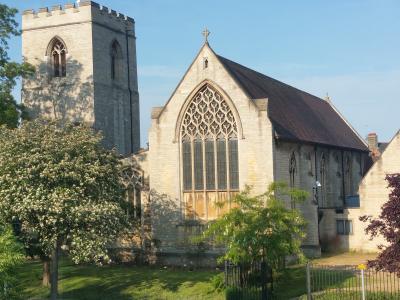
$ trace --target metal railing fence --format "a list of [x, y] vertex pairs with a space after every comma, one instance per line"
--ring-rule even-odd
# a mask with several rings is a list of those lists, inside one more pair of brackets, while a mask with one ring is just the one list
[[227, 300], [268, 300], [272, 299], [273, 285], [272, 269], [264, 262], [257, 262], [245, 264], [234, 264], [227, 261], [225, 263], [225, 275], [226, 297]]
[[314, 299], [329, 300], [339, 299], [358, 300], [389, 300], [400, 299], [400, 278], [395, 274], [376, 270], [372, 268], [367, 268], [363, 265], [357, 266], [348, 265], [344, 266], [319, 265], [308, 263], [306, 267], [307, 281], [307, 294], [308, 300]]

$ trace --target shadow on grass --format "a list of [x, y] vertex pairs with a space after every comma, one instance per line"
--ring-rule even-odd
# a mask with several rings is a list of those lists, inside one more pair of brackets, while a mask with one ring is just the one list
[[[221, 293], [214, 292], [209, 278], [218, 273], [211, 271], [200, 270], [192, 272], [184, 270], [173, 270], [150, 267], [126, 266], [105, 266], [101, 267], [90, 265], [75, 265], [68, 261], [64, 260], [61, 264], [59, 272], [59, 288], [60, 300], [83, 300], [111, 300], [116, 299], [120, 300], [143, 299], [197, 299], [196, 296], [201, 296], [201, 299], [223, 299]], [[24, 299], [47, 299], [49, 294], [48, 289], [41, 287], [41, 263], [37, 261], [30, 261], [18, 270], [19, 278], [19, 286]]]

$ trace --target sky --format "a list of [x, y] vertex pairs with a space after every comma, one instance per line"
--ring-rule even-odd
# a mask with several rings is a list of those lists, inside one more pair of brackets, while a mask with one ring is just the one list
[[[151, 107], [164, 105], [203, 44], [202, 30], [206, 27], [210, 30], [209, 43], [216, 53], [258, 71], [322, 98], [328, 93], [333, 103], [363, 138], [370, 132], [377, 132], [380, 141], [389, 141], [400, 127], [400, 0], [282, 0], [278, 1], [262, 0], [128, 0], [100, 0], [99, 3], [134, 18], [136, 24], [138, 70], [141, 113], [141, 145], [147, 145]], [[5, 0], [1, 2], [21, 10], [32, 9], [66, 3], [62, 1], [42, 0]], [[21, 61], [21, 37], [14, 37], [10, 44], [10, 56], [13, 60]], [[20, 99], [20, 86], [15, 89], [15, 96]], [[21, 15], [16, 18], [20, 23]]]

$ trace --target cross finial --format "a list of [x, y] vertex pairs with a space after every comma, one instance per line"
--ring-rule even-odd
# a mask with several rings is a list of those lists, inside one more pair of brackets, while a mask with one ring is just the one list
[[327, 91], [325, 99], [327, 102], [331, 102], [331, 97], [330, 97], [328, 92]]
[[202, 33], [205, 39], [205, 43], [208, 43], [208, 36], [209, 36], [211, 32], [206, 28], [205, 28]]

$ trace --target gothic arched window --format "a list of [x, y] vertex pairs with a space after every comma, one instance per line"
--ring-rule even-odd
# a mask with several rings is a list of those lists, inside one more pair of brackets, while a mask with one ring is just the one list
[[344, 177], [345, 183], [345, 197], [353, 195], [352, 194], [352, 164], [351, 155], [346, 155], [345, 158], [344, 166], [345, 170], [344, 169], [345, 175], [345, 179]]
[[121, 76], [122, 70], [122, 50], [119, 44], [115, 39], [112, 43], [111, 48], [111, 79], [114, 80], [119, 80]]
[[320, 171], [321, 195], [321, 199], [320, 206], [323, 207], [327, 205], [326, 200], [327, 202], [327, 165], [325, 155], [326, 154], [322, 153], [320, 163]]
[[[293, 152], [291, 155], [290, 159], [289, 168], [289, 177], [290, 175], [289, 181], [290, 187], [292, 190], [295, 186], [296, 182], [296, 176], [297, 170], [295, 153]], [[295, 207], [295, 203], [293, 197], [291, 197], [291, 206], [293, 210]]]
[[51, 47], [49, 55], [50, 55], [51, 67], [51, 75], [54, 77], [65, 77], [66, 75], [66, 54], [67, 52], [65, 44], [58, 38], [54, 38], [52, 42], [51, 43]]
[[[207, 83], [200, 89], [190, 101], [184, 114], [180, 129], [183, 179], [183, 191], [195, 196], [199, 191], [201, 195], [207, 192], [218, 192], [215, 197], [221, 197], [221, 191], [226, 193], [226, 198], [229, 199], [232, 191], [239, 191], [238, 141], [238, 135], [237, 124], [233, 113], [221, 94]], [[209, 212], [208, 216], [213, 213]]]

